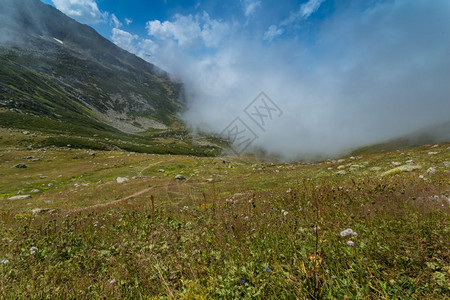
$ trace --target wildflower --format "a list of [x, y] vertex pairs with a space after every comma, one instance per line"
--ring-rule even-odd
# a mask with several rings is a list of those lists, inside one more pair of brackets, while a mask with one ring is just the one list
[[317, 231], [317, 227], [315, 227], [312, 229], [316, 232]]
[[254, 228], [250, 231], [255, 232], [257, 230]]
[[30, 254], [33, 255], [38, 251], [38, 248], [34, 246], [30, 248]]
[[246, 216], [245, 215], [244, 220], [249, 220], [249, 218], [250, 217]]
[[347, 245], [353, 247], [354, 246], [354, 242], [350, 240], [348, 242], [347, 240]]
[[282, 210], [283, 215], [286, 216], [288, 215], [288, 211]]
[[287, 193], [291, 193], [292, 191], [292, 189], [290, 188], [285, 192]]
[[265, 269], [265, 272], [270, 272], [271, 271], [267, 266]]
[[114, 280], [110, 280], [109, 283], [111, 285], [115, 284], [116, 282], [116, 280], [112, 279]]
[[365, 257], [364, 256], [363, 261], [368, 261], [368, 259], [369, 258]]
[[340, 234], [343, 238], [344, 237], [349, 235], [354, 236], [356, 237], [357, 235], [358, 234], [351, 229], [349, 227], [348, 229], [344, 229], [346, 230], [340, 232]]
[[0, 259], [0, 264], [8, 264], [11, 262], [7, 259], [2, 259], [1, 261]]
[[243, 278], [241, 278], [240, 283], [241, 285], [245, 284], [246, 280]]

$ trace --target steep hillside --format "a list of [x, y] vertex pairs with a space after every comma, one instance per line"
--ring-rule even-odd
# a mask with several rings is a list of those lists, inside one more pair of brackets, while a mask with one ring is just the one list
[[[149, 128], [164, 129], [173, 125], [177, 122], [176, 114], [182, 107], [180, 100], [181, 85], [172, 81], [167, 74], [151, 64], [119, 48], [86, 25], [82, 25], [50, 6], [44, 4], [37, 0], [1, 0], [0, 8], [0, 105], [17, 113], [26, 113], [73, 124], [112, 130], [110, 126], [128, 134], [143, 131]], [[2, 125], [9, 125], [2, 118]]]

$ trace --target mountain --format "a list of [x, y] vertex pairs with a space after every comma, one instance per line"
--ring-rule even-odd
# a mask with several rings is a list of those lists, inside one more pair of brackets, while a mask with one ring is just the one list
[[[68, 17], [53, 7], [36, 0], [0, 0], [0, 126], [13, 128], [32, 129], [55, 133], [76, 134], [84, 136], [103, 135], [107, 133], [113, 137], [124, 139], [139, 139], [139, 143], [149, 143], [150, 139], [170, 139], [164, 143], [176, 146], [181, 137], [189, 135], [177, 115], [183, 109], [182, 84], [171, 80], [168, 74], [155, 66], [120, 48], [100, 35], [89, 26], [83, 25]], [[191, 149], [192, 143], [185, 140], [182, 147]]]
[[353, 155], [358, 155], [371, 153], [375, 153], [394, 150], [399, 149], [412, 148], [428, 144], [433, 144], [442, 142], [446, 142], [450, 141], [450, 121], [435, 125], [429, 126], [420, 130], [415, 131], [403, 136], [392, 139], [376, 144], [368, 146], [355, 149], [350, 153]]

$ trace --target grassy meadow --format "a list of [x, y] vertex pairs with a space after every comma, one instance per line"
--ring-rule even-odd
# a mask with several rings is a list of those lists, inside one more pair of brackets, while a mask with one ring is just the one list
[[[27, 147], [37, 136], [23, 136], [19, 133], [2, 129], [0, 133], [0, 299], [103, 299], [120, 298], [155, 299], [450, 299], [450, 164], [450, 143], [309, 163], [262, 162], [251, 157], [204, 157], [149, 154], [132, 152], [46, 147]], [[186, 180], [174, 180], [177, 174], [185, 175]], [[14, 168], [19, 163], [26, 164], [27, 168]], [[118, 184], [117, 177], [126, 178], [125, 182]], [[18, 195], [29, 199], [10, 200]]]

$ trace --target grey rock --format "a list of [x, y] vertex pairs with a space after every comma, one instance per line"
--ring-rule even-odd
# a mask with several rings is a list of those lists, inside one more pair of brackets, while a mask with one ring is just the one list
[[30, 195], [16, 195], [18, 196], [13, 196], [7, 199], [10, 200], [25, 200], [30, 199], [33, 197]]
[[183, 175], [179, 174], [175, 176], [175, 179], [178, 180], [186, 180], [186, 177]]
[[117, 177], [117, 180], [116, 178], [117, 183], [121, 184], [122, 183], [128, 182], [130, 180], [126, 177]]
[[46, 212], [50, 211], [50, 209], [46, 209], [36, 208], [34, 209], [33, 210], [32, 208], [31, 213], [35, 215], [40, 214], [46, 213]]
[[15, 168], [28, 168], [28, 165], [23, 163], [18, 163], [20, 164], [16, 164], [15, 166], [12, 167]]

